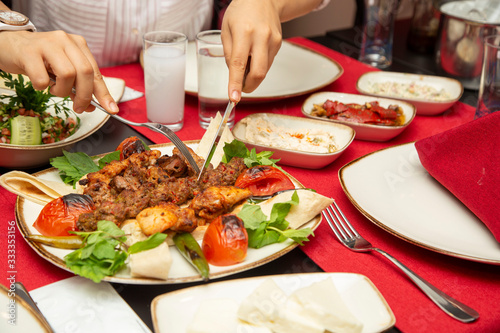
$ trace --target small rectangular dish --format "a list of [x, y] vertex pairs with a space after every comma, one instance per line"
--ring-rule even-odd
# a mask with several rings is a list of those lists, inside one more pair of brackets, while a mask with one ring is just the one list
[[453, 104], [459, 100], [463, 93], [464, 87], [458, 80], [451, 78], [437, 76], [405, 73], [376, 71], [374, 72], [368, 72], [360, 76], [356, 84], [357, 91], [362, 94], [396, 99], [408, 102], [415, 105], [418, 115], [424, 115], [431, 116], [438, 115], [450, 108]]
[[234, 137], [245, 144], [250, 149], [255, 148], [257, 152], [264, 151], [274, 151], [272, 159], [281, 159], [278, 163], [302, 168], [315, 169], [322, 168], [332, 163], [351, 144], [355, 136], [355, 131], [351, 128], [342, 124], [328, 123], [314, 119], [267, 113], [255, 113], [244, 118], [236, 124], [232, 130]]
[[[356, 139], [370, 141], [375, 141], [380, 142], [387, 141], [395, 137], [405, 130], [408, 125], [413, 121], [416, 113], [416, 109], [412, 104], [402, 101], [391, 99], [362, 95], [342, 93], [332, 92], [320, 92], [313, 94], [307, 98], [302, 107], [302, 113], [307, 117], [316, 119], [327, 122], [346, 125], [354, 129], [356, 133]], [[397, 105], [401, 107], [404, 117], [404, 121], [403, 125], [394, 126], [351, 122], [312, 115], [314, 105], [323, 105], [327, 100], [336, 101], [346, 104], [353, 103], [362, 105], [366, 103], [377, 101], [381, 107], [387, 108], [391, 105]]]

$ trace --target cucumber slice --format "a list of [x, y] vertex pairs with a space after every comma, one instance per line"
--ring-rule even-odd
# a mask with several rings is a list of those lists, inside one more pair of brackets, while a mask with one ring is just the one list
[[11, 119], [11, 144], [22, 145], [37, 145], [41, 144], [42, 140], [41, 133], [41, 127], [40, 123], [39, 118], [35, 117], [23, 116], [18, 116]]

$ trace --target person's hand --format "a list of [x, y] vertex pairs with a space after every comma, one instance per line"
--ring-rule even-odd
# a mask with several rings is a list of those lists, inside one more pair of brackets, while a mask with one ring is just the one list
[[[224, 52], [229, 71], [228, 96], [234, 102], [239, 102], [241, 98], [241, 92], [253, 92], [264, 79], [273, 61], [281, 46], [282, 38], [279, 10], [275, 7], [274, 2], [269, 0], [257, 1], [233, 0], [225, 12], [221, 27]], [[247, 70], [247, 62], [251, 64]]]
[[[110, 94], [104, 82], [96, 62], [90, 51], [84, 38], [77, 35], [73, 35], [60, 31], [47, 32], [9, 31], [1, 31], [0, 36], [0, 69], [13, 74], [24, 74], [29, 77], [35, 89], [44, 90], [51, 84], [50, 93], [60, 97], [70, 96], [73, 101], [73, 108], [78, 114], [87, 111], [92, 111], [96, 108], [90, 104], [93, 93], [102, 106], [111, 113], [118, 113], [118, 106]], [[55, 85], [49, 78], [49, 72], [53, 73], [56, 78]], [[76, 96], [71, 91], [73, 86], [76, 90]]]

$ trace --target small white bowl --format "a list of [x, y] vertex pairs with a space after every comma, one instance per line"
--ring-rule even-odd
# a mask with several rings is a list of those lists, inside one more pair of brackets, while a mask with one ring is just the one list
[[[368, 72], [360, 76], [356, 84], [356, 88], [359, 93], [367, 95], [384, 97], [396, 99], [408, 102], [415, 105], [418, 115], [438, 115], [450, 108], [453, 104], [459, 100], [463, 93], [464, 89], [462, 83], [455, 79], [437, 76], [393, 72], [378, 71], [374, 72]], [[374, 83], [384, 83], [387, 82], [393, 82], [403, 84], [408, 84], [413, 82], [416, 84], [429, 86], [434, 88], [438, 91], [444, 90], [450, 95], [449, 99], [438, 101], [429, 99], [411, 98], [372, 92], [372, 87]]]
[[[329, 153], [319, 153], [288, 149], [283, 149], [251, 142], [246, 139], [246, 132], [247, 126], [242, 120], [233, 127], [232, 132], [235, 138], [244, 143], [250, 149], [255, 148], [257, 152], [264, 151], [274, 151], [272, 159], [281, 159], [278, 163], [297, 167], [312, 169], [317, 169], [322, 168], [330, 164], [341, 155], [344, 150], [350, 145], [355, 136], [355, 131], [351, 128], [341, 124], [329, 123], [307, 118], [267, 113], [267, 120], [277, 126], [289, 129], [304, 129], [304, 128], [321, 130], [332, 134], [338, 148], [335, 152]], [[247, 119], [255, 117], [261, 117], [262, 113], [256, 113], [243, 118]]]
[[[376, 141], [381, 142], [389, 140], [400, 134], [414, 119], [416, 112], [415, 107], [409, 103], [392, 99], [382, 98], [375, 98], [371, 96], [331, 92], [320, 92], [314, 94], [307, 98], [302, 107], [302, 113], [308, 117], [334, 123], [343, 124], [353, 128], [356, 133], [356, 139], [370, 141]], [[390, 105], [398, 104], [402, 109], [405, 117], [405, 123], [400, 126], [391, 126], [368, 124], [355, 123], [315, 116], [311, 115], [313, 109], [315, 104], [323, 104], [327, 99], [344, 103], [349, 103], [364, 104], [368, 102], [378, 101], [381, 106], [386, 108]]]
[[[63, 150], [69, 150], [76, 143], [91, 135], [106, 123], [110, 116], [102, 111], [96, 110], [93, 112], [85, 112], [78, 115], [81, 121], [80, 126], [74, 134], [65, 139], [55, 143], [35, 145], [16, 145], [0, 143], [0, 167], [12, 169], [28, 169], [48, 165], [51, 158], [63, 155]], [[105, 81], [109, 91], [113, 98], [118, 102], [124, 91], [125, 83], [122, 79], [105, 77]], [[0, 94], [13, 92], [11, 91], [0, 89]], [[72, 108], [72, 104], [70, 101], [67, 107]], [[57, 97], [52, 98], [61, 100]]]

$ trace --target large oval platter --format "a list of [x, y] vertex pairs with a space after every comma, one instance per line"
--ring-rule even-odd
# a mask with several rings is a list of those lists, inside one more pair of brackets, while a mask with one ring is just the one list
[[[170, 284], [203, 281], [197, 273], [175, 248], [171, 247], [171, 254], [173, 262], [170, 271], [168, 279], [162, 280], [147, 278], [136, 278], [131, 277], [128, 268], [122, 270], [113, 276], [103, 280], [116, 283], [149, 285], [158, 284]], [[298, 244], [290, 240], [281, 243], [268, 245], [260, 249], [248, 249], [247, 256], [243, 262], [235, 265], [223, 267], [210, 266], [210, 278], [214, 279], [234, 274], [257, 267], [274, 260], [293, 250]], [[32, 226], [43, 207], [43, 206], [18, 197], [16, 204], [16, 219], [18, 227], [22, 235], [26, 236], [30, 234], [39, 234], [37, 230]], [[61, 268], [69, 271], [64, 262], [64, 256], [72, 251], [70, 250], [59, 249], [28, 241], [31, 248], [44, 259]], [[56, 169], [51, 168], [34, 174], [34, 176], [49, 180], [62, 182]], [[160, 150], [164, 154], [170, 155], [174, 146], [170, 143], [166, 144], [152, 145], [149, 147]], [[306, 223], [302, 228], [308, 227], [315, 230], [321, 222], [321, 216], [317, 215], [316, 217]], [[186, 143], [190, 148], [195, 149], [200, 141], [187, 141]], [[296, 179], [290, 177], [298, 189], [303, 187]]]

